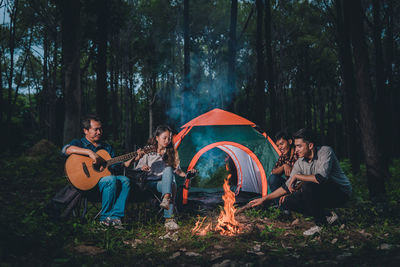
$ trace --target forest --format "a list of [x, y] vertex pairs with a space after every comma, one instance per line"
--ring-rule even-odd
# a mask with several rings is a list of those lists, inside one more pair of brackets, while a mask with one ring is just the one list
[[[400, 143], [395, 138], [400, 135], [400, 89], [400, 3], [393, 0], [219, 0], [28, 0], [0, 0], [0, 180], [3, 184], [0, 197], [2, 203], [1, 230], [5, 237], [1, 243], [0, 256], [7, 266], [24, 264], [29, 257], [40, 254], [47, 262], [37, 258], [27, 265], [116, 264], [140, 258], [138, 265], [169, 265], [175, 261], [180, 265], [194, 263], [193, 258], [180, 248], [181, 261], [169, 256], [168, 244], [153, 254], [150, 248], [160, 240], [143, 241], [148, 233], [154, 232], [154, 225], [133, 221], [125, 239], [122, 233], [102, 233], [100, 238], [94, 238], [89, 225], [75, 222], [56, 224], [48, 220], [41, 210], [56, 191], [66, 184], [59, 152], [62, 146], [81, 135], [80, 119], [86, 114], [98, 114], [102, 120], [106, 139], [119, 154], [132, 151], [145, 144], [158, 124], [169, 124], [177, 134], [182, 125], [199, 115], [216, 108], [232, 112], [252, 121], [272, 138], [277, 131], [284, 129], [291, 132], [306, 126], [318, 134], [320, 144], [329, 145], [334, 149], [354, 188], [354, 206], [342, 212], [348, 219], [345, 230], [337, 228], [309, 244], [298, 257], [286, 257], [287, 247], [256, 259], [249, 256], [242, 263], [235, 252], [246, 248], [245, 237], [238, 238], [238, 247], [231, 247], [232, 255], [226, 267], [251, 261], [256, 266], [269, 262], [273, 265], [295, 263], [317, 265], [310, 252], [318, 247], [323, 238], [329, 239], [329, 246], [322, 246], [320, 257], [332, 254], [338, 255], [335, 261], [321, 262], [329, 266], [339, 262], [349, 265], [361, 265], [366, 254], [373, 260], [366, 265], [388, 265], [398, 260], [400, 241], [398, 222], [400, 188], [399, 175]], [[269, 224], [258, 233], [251, 233], [249, 238], [257, 236], [252, 246], [275, 247], [282, 242], [297, 243], [298, 239], [286, 236]], [[183, 230], [179, 246], [195, 250], [199, 255], [224, 241], [211, 235], [191, 241]], [[80, 258], [74, 246], [83, 243], [101, 247], [100, 260]], [[342, 253], [332, 240], [335, 231], [341, 231], [346, 245], [359, 248], [349, 256], [338, 258]], [[264, 212], [257, 210], [245, 213], [256, 222], [262, 217], [280, 217], [273, 211]], [[379, 240], [389, 240], [390, 248], [371, 252], [370, 248], [383, 245]], [[346, 232], [348, 224], [357, 227], [357, 238]], [[217, 262], [204, 259], [197, 264], [206, 266]], [[138, 252], [127, 251], [125, 246], [132, 246]], [[193, 217], [188, 217], [184, 223], [193, 224]], [[36, 146], [45, 139], [45, 148]], [[56, 250], [48, 254], [44, 251], [52, 247]], [[346, 242], [360, 242], [360, 247]], [[17, 243], [24, 243], [19, 253]], [[147, 261], [141, 259], [143, 255], [152, 258]], [[385, 257], [381, 264], [375, 258]], [[353, 214], [358, 210], [366, 216]], [[72, 234], [63, 237], [64, 231]], [[117, 256], [122, 250], [125, 256]]]

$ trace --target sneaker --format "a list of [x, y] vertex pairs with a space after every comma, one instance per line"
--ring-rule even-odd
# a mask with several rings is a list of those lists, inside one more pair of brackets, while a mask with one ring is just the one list
[[330, 225], [331, 225], [338, 220], [338, 215], [333, 211], [331, 211], [331, 216], [326, 216], [327, 223]]
[[112, 219], [111, 224], [112, 227], [116, 229], [122, 230], [125, 229], [123, 225], [122, 224], [121, 220], [118, 218], [114, 219]]
[[164, 197], [161, 203], [160, 202], [160, 207], [164, 209], [169, 210], [170, 198], [168, 197]]
[[109, 227], [111, 225], [112, 219], [110, 217], [106, 217], [104, 220], [100, 220], [99, 224], [102, 226], [107, 227]]
[[179, 226], [173, 218], [168, 218], [165, 220], [165, 224], [164, 224], [167, 231], [179, 230], [177, 229], [181, 228]]
[[305, 231], [303, 233], [304, 236], [311, 236], [317, 233], [320, 233], [322, 229], [322, 227], [316, 225]]

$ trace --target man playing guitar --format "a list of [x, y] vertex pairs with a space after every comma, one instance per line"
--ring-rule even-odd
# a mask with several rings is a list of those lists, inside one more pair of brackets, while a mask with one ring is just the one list
[[[121, 219], [124, 215], [125, 205], [130, 189], [130, 180], [124, 176], [108, 175], [110, 176], [102, 177], [98, 182], [98, 186], [102, 196], [102, 207], [100, 215], [100, 224], [107, 226], [112, 226], [116, 228], [123, 228], [122, 225]], [[82, 127], [84, 135], [81, 139], [75, 139], [73, 140], [62, 148], [62, 153], [67, 156], [74, 154], [84, 155], [90, 157], [93, 161], [93, 166], [105, 160], [99, 156], [96, 152], [100, 150], [106, 150], [112, 159], [115, 155], [112, 146], [100, 140], [103, 133], [102, 124], [99, 118], [94, 115], [87, 115], [82, 122]], [[129, 167], [133, 161], [137, 161], [142, 157], [144, 153], [141, 149], [134, 154], [138, 156], [122, 163], [125, 167]], [[120, 163], [109, 166], [110, 171], [113, 173]], [[117, 181], [121, 182], [121, 191], [117, 197]]]

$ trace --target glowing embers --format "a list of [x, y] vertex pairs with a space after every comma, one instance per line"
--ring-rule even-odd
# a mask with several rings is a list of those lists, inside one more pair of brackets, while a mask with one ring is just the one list
[[224, 201], [224, 207], [221, 211], [216, 224], [215, 228], [212, 227], [212, 223], [208, 223], [207, 225], [203, 227], [206, 217], [201, 218], [197, 221], [195, 226], [192, 230], [192, 234], [200, 235], [201, 236], [206, 235], [210, 231], [215, 231], [220, 233], [221, 235], [230, 236], [236, 235], [242, 231], [242, 227], [239, 222], [235, 218], [235, 214], [236, 208], [234, 207], [235, 199], [235, 195], [230, 189], [229, 184], [229, 180], [231, 176], [230, 173], [224, 181], [223, 190], [224, 188], [224, 194], [222, 198]]

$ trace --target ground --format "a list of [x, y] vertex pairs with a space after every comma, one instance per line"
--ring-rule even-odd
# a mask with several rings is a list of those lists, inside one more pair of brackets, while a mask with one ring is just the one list
[[194, 211], [181, 211], [177, 219], [181, 228], [175, 232], [166, 232], [157, 210], [147, 203], [129, 204], [125, 221], [125, 230], [108, 229], [101, 228], [93, 218], [96, 210], [90, 211], [83, 221], [72, 216], [65, 219], [54, 219], [45, 212], [45, 207], [55, 192], [67, 184], [66, 179], [63, 175], [63, 165], [64, 159], [59, 156], [56, 147], [53, 151], [40, 151], [39, 156], [36, 148], [21, 156], [0, 155], [1, 174], [0, 205], [0, 252], [1, 266], [60, 266], [91, 265], [178, 266], [283, 266], [289, 265], [326, 266], [336, 265], [353, 266], [397, 266], [400, 259], [400, 211], [399, 160], [394, 160], [391, 166], [391, 178], [388, 182], [388, 195], [385, 201], [378, 203], [371, 202], [366, 191], [363, 172], [357, 175], [350, 175], [347, 160], [341, 163], [353, 183], [354, 193], [350, 203], [345, 208], [337, 209], [339, 219], [336, 224], [324, 228], [320, 234], [309, 237], [303, 236], [303, 231], [313, 225], [312, 219], [295, 213], [288, 216], [273, 208], [251, 209], [237, 216], [238, 221], [242, 224], [243, 232], [235, 236], [227, 237], [211, 231], [203, 236], [193, 235], [191, 231], [199, 216], [206, 216], [208, 221], [216, 220], [219, 210], [205, 212]]

